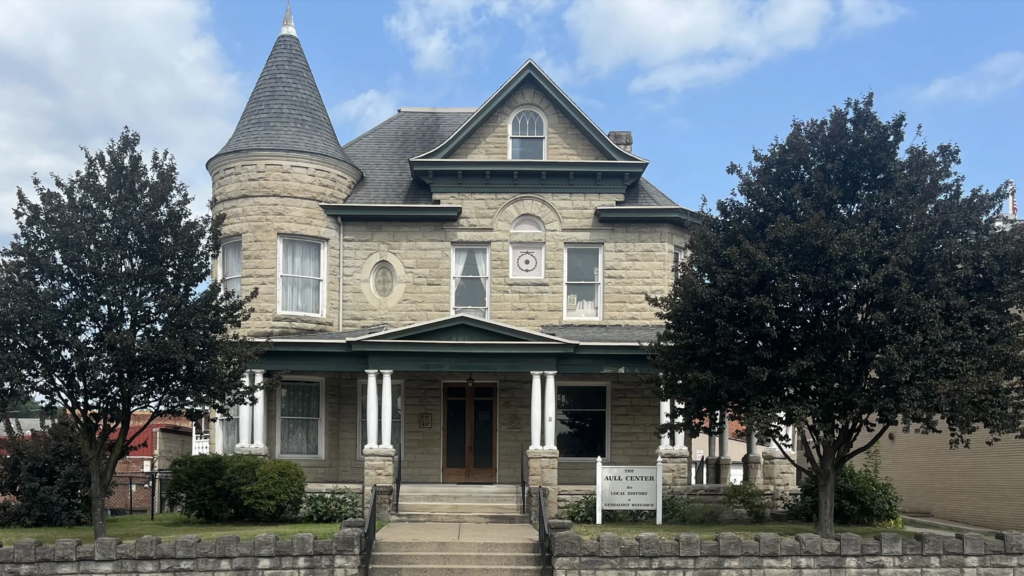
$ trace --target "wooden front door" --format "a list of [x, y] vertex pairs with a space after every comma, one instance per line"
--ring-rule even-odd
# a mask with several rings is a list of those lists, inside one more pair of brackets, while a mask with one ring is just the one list
[[496, 384], [474, 383], [471, 387], [465, 383], [445, 383], [444, 388], [444, 407], [445, 411], [443, 449], [442, 481], [448, 483], [495, 483], [496, 476]]

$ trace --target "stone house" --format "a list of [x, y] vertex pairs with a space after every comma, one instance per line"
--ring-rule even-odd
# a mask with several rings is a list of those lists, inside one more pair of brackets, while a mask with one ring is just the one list
[[553, 503], [559, 485], [594, 485], [596, 456], [614, 464], [652, 465], [662, 455], [674, 489], [691, 483], [690, 449], [717, 458], [708, 461], [712, 484], [749, 450], [752, 478], [759, 478], [760, 448], [741, 440], [657, 436], [656, 428], [670, 410], [641, 379], [651, 370], [642, 348], [660, 329], [645, 295], [666, 295], [699, 214], [681, 207], [643, 177], [648, 161], [633, 153], [631, 132], [604, 132], [531, 60], [477, 108], [405, 108], [344, 146], [339, 142], [289, 16], [231, 138], [207, 164], [213, 187], [213, 213], [226, 216], [221, 254], [212, 268], [226, 289], [242, 293], [260, 290], [246, 335], [271, 340], [273, 347], [246, 377], [261, 383], [266, 371], [287, 371], [281, 386], [216, 422], [212, 440], [214, 451], [256, 453], [299, 462], [311, 484], [362, 487], [392, 484], [398, 452], [405, 483], [519, 483], [525, 460], [531, 486], [548, 486]]

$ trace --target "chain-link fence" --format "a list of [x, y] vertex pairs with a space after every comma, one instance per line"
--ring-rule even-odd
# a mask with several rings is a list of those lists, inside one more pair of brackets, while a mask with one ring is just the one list
[[167, 471], [144, 473], [119, 473], [115, 475], [111, 483], [111, 492], [106, 501], [107, 510], [110, 515], [148, 514], [152, 517], [155, 514], [169, 512], [166, 494], [171, 474]]

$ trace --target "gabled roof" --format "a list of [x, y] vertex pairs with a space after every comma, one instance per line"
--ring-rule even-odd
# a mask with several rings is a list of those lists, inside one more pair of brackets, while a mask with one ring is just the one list
[[342, 149], [297, 36], [286, 27], [278, 37], [242, 114], [234, 132], [226, 144], [210, 161], [228, 153], [258, 151], [293, 152], [312, 154], [355, 165]]
[[351, 342], [420, 341], [470, 342], [474, 343], [493, 342], [553, 344], [576, 344], [573, 341], [520, 328], [494, 321], [460, 314], [454, 316], [415, 324], [408, 326], [347, 339]]
[[413, 160], [429, 160], [446, 159], [485, 122], [486, 122], [514, 91], [524, 84], [529, 83], [542, 92], [587, 138], [609, 160], [617, 161], [648, 162], [642, 158], [626, 152], [614, 144], [608, 137], [540, 68], [533, 60], [527, 60], [521, 68], [507, 81], [453, 133], [444, 142], [427, 152], [413, 158]]

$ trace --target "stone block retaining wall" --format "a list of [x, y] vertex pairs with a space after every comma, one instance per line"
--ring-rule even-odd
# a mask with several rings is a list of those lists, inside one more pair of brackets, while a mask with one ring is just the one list
[[99, 538], [94, 545], [85, 546], [77, 539], [58, 539], [54, 545], [44, 545], [35, 539], [23, 539], [10, 548], [0, 548], [0, 573], [4, 576], [35, 576], [93, 574], [149, 574], [163, 576], [191, 574], [265, 576], [359, 576], [362, 547], [362, 530], [358, 528], [343, 528], [330, 540], [319, 540], [312, 534], [299, 534], [288, 540], [281, 540], [275, 535], [261, 534], [252, 541], [242, 541], [236, 536], [222, 536], [206, 543], [196, 536], [185, 536], [164, 544], [159, 537], [145, 536], [130, 544], [122, 544], [119, 538]]
[[655, 534], [642, 534], [632, 540], [625, 540], [613, 534], [603, 534], [595, 541], [583, 540], [575, 532], [563, 529], [552, 535], [554, 576], [918, 576], [1024, 576], [1024, 533], [999, 533], [996, 539], [988, 539], [979, 534], [958, 534], [955, 538], [928, 534], [916, 534], [916, 540], [904, 540], [899, 534], [883, 534], [869, 540], [853, 534], [840, 534], [834, 539], [823, 539], [813, 534], [805, 534], [792, 538], [783, 538], [776, 534], [760, 534], [753, 540], [741, 540], [736, 534], [721, 533], [712, 541], [702, 541], [697, 534], [680, 534], [673, 539], [663, 539]]

